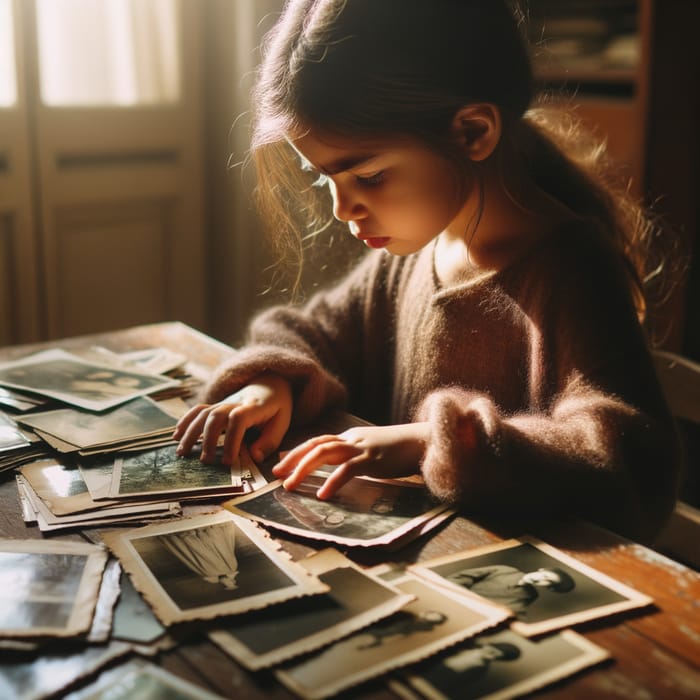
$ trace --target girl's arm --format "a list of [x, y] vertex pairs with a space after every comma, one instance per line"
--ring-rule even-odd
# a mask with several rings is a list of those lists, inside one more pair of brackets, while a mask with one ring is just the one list
[[259, 461], [276, 450], [290, 424], [300, 425], [309, 424], [329, 408], [342, 406], [347, 400], [346, 385], [357, 387], [360, 382], [356, 379], [362, 365], [357, 347], [364, 341], [364, 305], [369, 297], [375, 307], [382, 301], [368, 294], [383, 262], [379, 256], [368, 256], [336, 288], [316, 294], [305, 307], [279, 306], [260, 314], [251, 325], [248, 341], [231, 359], [218, 368], [201, 396], [201, 402], [182, 418], [173, 436], [180, 441], [180, 454], [187, 454], [199, 438], [203, 439], [202, 460], [213, 461], [216, 444], [222, 432], [226, 434], [225, 451], [227, 461], [237, 455], [243, 435], [248, 428], [255, 426], [264, 431], [251, 447], [251, 456]]

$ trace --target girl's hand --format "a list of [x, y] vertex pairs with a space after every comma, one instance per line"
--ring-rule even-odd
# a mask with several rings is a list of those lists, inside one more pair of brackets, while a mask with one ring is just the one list
[[325, 465], [338, 465], [315, 494], [320, 499], [329, 499], [351, 478], [362, 475], [378, 478], [397, 478], [417, 473], [429, 436], [428, 423], [413, 423], [404, 425], [360, 427], [352, 428], [339, 435], [324, 435], [310, 439], [290, 451], [272, 470], [277, 477], [284, 478], [283, 487], [289, 490], [296, 489], [308, 475]]
[[214, 462], [219, 437], [225, 432], [222, 462], [229, 465], [238, 456], [245, 433], [251, 427], [260, 428], [260, 435], [250, 446], [250, 453], [254, 460], [261, 462], [279, 446], [290, 425], [293, 404], [291, 386], [287, 380], [278, 375], [267, 373], [260, 376], [234, 394], [215, 404], [199, 404], [188, 411], [178, 422], [172, 438], [180, 441], [177, 450], [178, 455], [187, 455], [199, 438], [202, 438], [201, 461]]

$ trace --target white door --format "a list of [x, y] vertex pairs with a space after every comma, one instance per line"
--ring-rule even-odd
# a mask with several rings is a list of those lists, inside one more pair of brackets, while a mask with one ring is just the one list
[[0, 345], [36, 340], [40, 332], [35, 218], [32, 197], [32, 183], [27, 95], [23, 60], [19, 60], [23, 54], [21, 16], [15, 11], [20, 1], [0, 0]]
[[189, 0], [13, 0], [23, 31], [29, 136], [31, 146], [38, 254], [39, 300], [44, 335], [53, 338], [103, 331], [131, 325], [177, 319], [201, 328], [204, 322], [203, 227], [202, 176], [200, 3]]

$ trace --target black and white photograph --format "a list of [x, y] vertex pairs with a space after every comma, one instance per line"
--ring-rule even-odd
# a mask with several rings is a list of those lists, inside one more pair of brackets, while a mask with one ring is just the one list
[[135, 587], [149, 603], [161, 622], [166, 625], [187, 620], [208, 619], [221, 615], [238, 614], [302, 596], [328, 592], [328, 586], [297, 564], [255, 523], [225, 511], [159, 524], [124, 532], [111, 532], [104, 535], [104, 542], [120, 560], [123, 568], [131, 577]]
[[392, 670], [423, 660], [440, 651], [493, 627], [508, 617], [504, 610], [485, 601], [465, 597], [429, 582], [407, 575], [392, 583], [395, 588], [416, 598], [398, 612], [296, 663], [281, 666], [275, 673], [281, 682], [301, 697], [311, 699], [324, 698]]
[[326, 549], [298, 562], [307, 570], [318, 576], [321, 581], [330, 587], [327, 593], [311, 598], [303, 598], [237, 617], [232, 624], [209, 633], [209, 637], [225, 651], [249, 669], [253, 670], [268, 667], [335, 641], [394, 613], [414, 599], [411, 595], [401, 592], [366, 570], [361, 568], [335, 549]]
[[287, 532], [318, 540], [324, 540], [351, 546], [368, 546], [387, 545], [399, 539], [404, 539], [410, 532], [425, 533], [431, 522], [448, 509], [448, 505], [436, 503], [425, 488], [415, 483], [357, 478], [352, 479], [332, 498], [326, 501], [319, 500], [315, 494], [324, 477], [318, 473], [306, 479], [302, 485], [294, 491], [285, 491], [281, 481], [276, 481], [251, 495], [235, 498], [225, 504], [232, 512], [236, 512]]
[[89, 362], [55, 347], [12, 362], [0, 364], [0, 385], [22, 389], [60, 400], [65, 403], [95, 411], [106, 410], [134, 398], [152, 393], [179, 384], [176, 380], [159, 375], [144, 374]]
[[107, 556], [105, 549], [99, 546], [81, 542], [38, 540], [15, 540], [1, 539], [0, 544], [0, 637], [73, 637], [85, 632], [90, 628]]
[[413, 667], [401, 674], [401, 680], [390, 685], [400, 696], [415, 697], [415, 693], [407, 692], [404, 683], [428, 700], [506, 700], [529, 693], [609, 658], [607, 651], [571, 630], [566, 630], [535, 640], [529, 639], [510, 630], [479, 636]]
[[141, 660], [130, 660], [101, 674], [98, 680], [82, 689], [66, 695], [64, 700], [98, 700], [108, 698], [112, 700], [133, 700], [137, 698], [148, 698], [148, 700], [223, 700], [223, 696], [215, 694], [179, 677], [162, 668]]
[[29, 440], [23, 434], [15, 421], [8, 415], [0, 410], [0, 452], [23, 448], [29, 445]]
[[18, 420], [22, 424], [54, 436], [78, 449], [124, 441], [139, 437], [172, 433], [177, 419], [166, 411], [156, 402], [146, 397], [140, 397], [129, 401], [108, 412], [100, 414], [77, 409], [66, 408], [27, 415]]
[[219, 460], [211, 465], [201, 461], [196, 451], [185, 457], [176, 455], [176, 444], [172, 443], [163, 447], [120, 456], [115, 459], [109, 495], [112, 498], [151, 496], [162, 494], [194, 493], [229, 494], [242, 491], [241, 470], [248, 467], [241, 464], [242, 460], [248, 460], [247, 452], [243, 451], [239, 459], [227, 466]]
[[515, 618], [511, 628], [525, 635], [535, 635], [616, 613], [649, 605], [653, 602], [651, 598], [597, 571], [536, 538], [524, 537], [505, 541], [500, 543], [423, 562], [409, 567], [415, 574], [470, 595], [478, 595], [508, 609]]

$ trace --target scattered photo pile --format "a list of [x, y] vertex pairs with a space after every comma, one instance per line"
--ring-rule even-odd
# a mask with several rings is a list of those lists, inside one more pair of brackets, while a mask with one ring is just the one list
[[[196, 633], [253, 674], [265, 674], [301, 698], [314, 699], [361, 692], [364, 684], [378, 685], [405, 699], [510, 698], [529, 693], [609, 659], [609, 653], [573, 630], [577, 625], [651, 605], [653, 600], [539, 540], [527, 536], [405, 565], [388, 555], [442, 524], [455, 512], [433, 500], [419, 480], [352, 479], [327, 502], [315, 496], [328, 471], [315, 472], [294, 492], [286, 491], [279, 480], [268, 483], [244, 446], [234, 463], [203, 464], [196, 449], [187, 457], [178, 456], [171, 434], [196, 385], [183, 356], [158, 348], [120, 355], [99, 347], [77, 354], [54, 349], [0, 365], [0, 471], [13, 470], [23, 520], [40, 538], [0, 541], [0, 696], [25, 698], [172, 697], [212, 700], [217, 696], [146, 661]], [[293, 559], [281, 542], [298, 538], [316, 553]], [[355, 562], [365, 557], [385, 564], [369, 567]]]
[[6, 387], [34, 393], [88, 410], [101, 411], [114, 407], [131, 399], [175, 386], [179, 381], [161, 375], [151, 374], [86, 361], [75, 355], [57, 348], [43, 351], [17, 361], [0, 364], [0, 384]]

